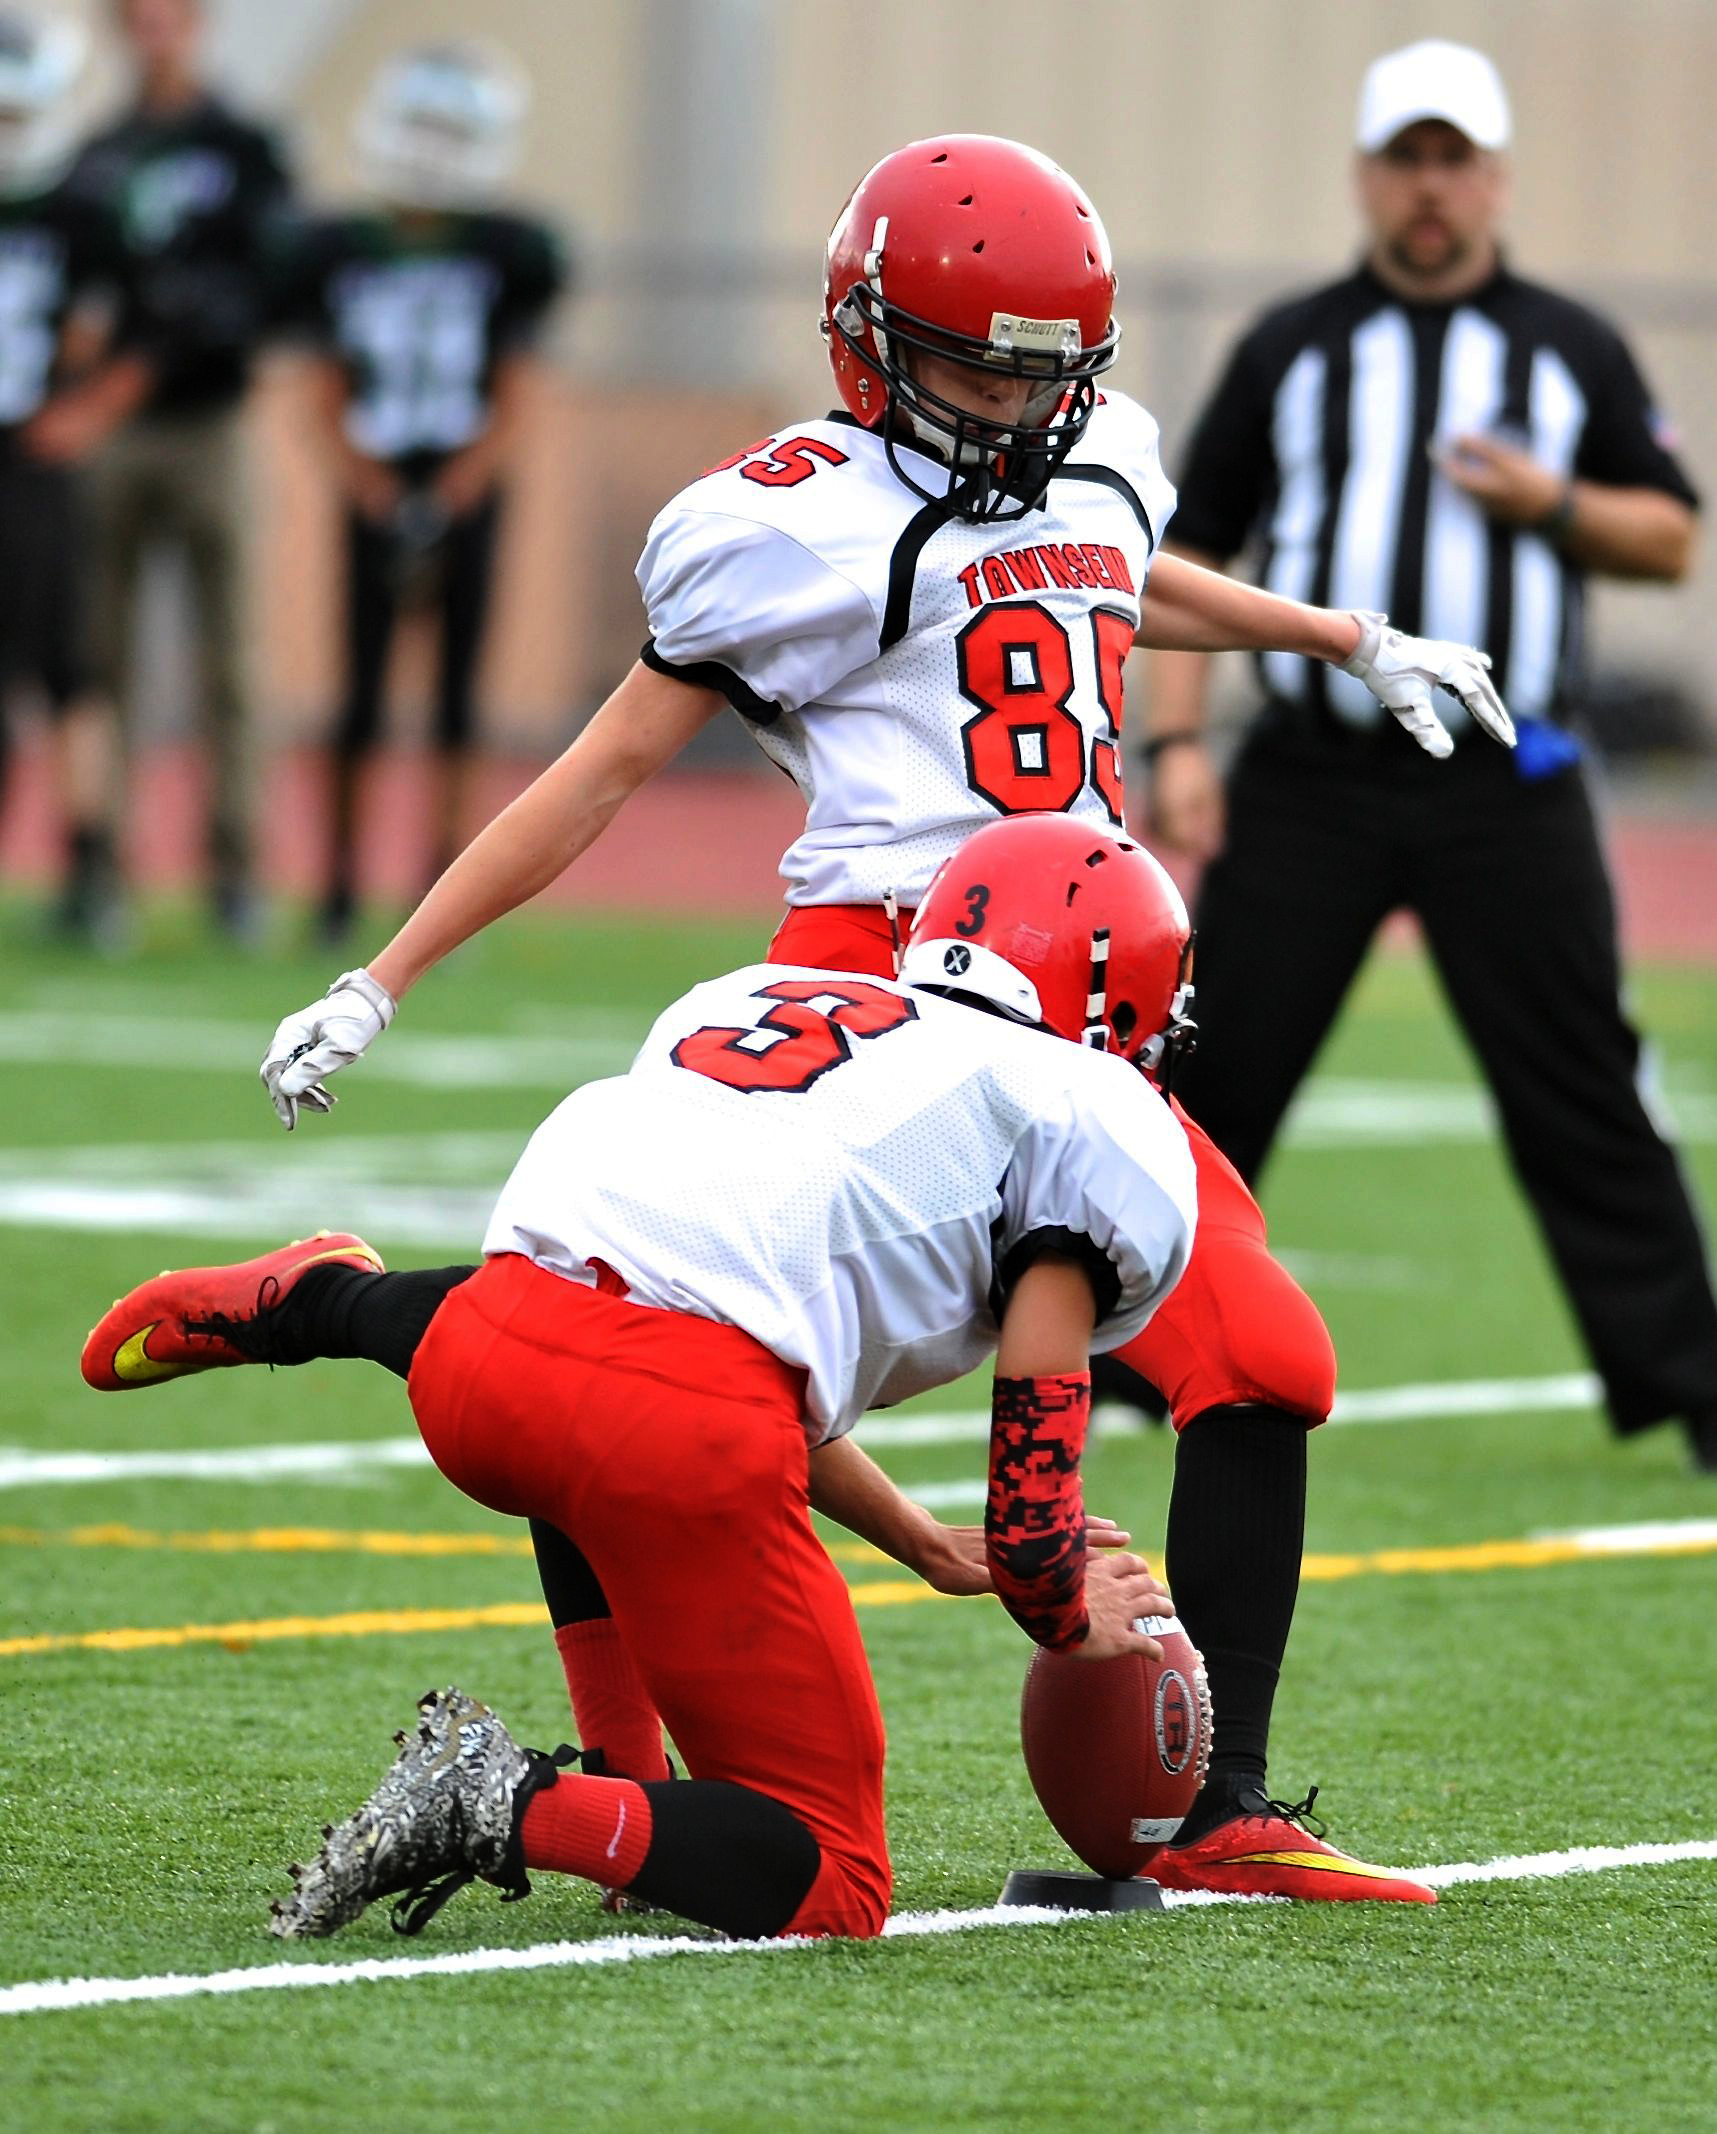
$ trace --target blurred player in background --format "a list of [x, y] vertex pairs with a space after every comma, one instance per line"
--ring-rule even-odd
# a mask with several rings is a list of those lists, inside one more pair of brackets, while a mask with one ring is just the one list
[[402, 604], [432, 599], [441, 629], [433, 730], [436, 779], [427, 880], [442, 872], [462, 843], [477, 714], [475, 696], [508, 469], [527, 420], [536, 334], [567, 279], [559, 244], [548, 227], [492, 205], [516, 161], [527, 94], [524, 80], [500, 55], [469, 45], [444, 45], [402, 53], [381, 67], [357, 120], [357, 142], [375, 205], [323, 221], [303, 234], [289, 276], [288, 312], [319, 355], [314, 386], [318, 419], [346, 508], [346, 682], [333, 755], [332, 861], [319, 920], [324, 938], [342, 941], [353, 920], [362, 779], [380, 732], [388, 655]]
[[[735, 1935], [879, 1933], [890, 1904], [881, 1720], [850, 1593], [810, 1524], [813, 1505], [949, 1590], [993, 1590], [1036, 1644], [1095, 1660], [1161, 1650], [1135, 1619], [1161, 1610], [1167, 1595], [1138, 1558], [1090, 1555], [1079, 1474], [1089, 1413], [1089, 1353], [1138, 1333], [1186, 1267], [1194, 1226], [1194, 1170], [1182, 1130], [1136, 1071], [1175, 1042], [1189, 931], [1180, 897], [1151, 856], [1101, 825], [1040, 816], [989, 826], [947, 863], [923, 904], [898, 982], [763, 964], [701, 985], [662, 1014], [627, 1076], [582, 1087], [539, 1127], [490, 1218], [483, 1265], [386, 1275], [361, 1239], [330, 1235], [239, 1266], [160, 1276], [113, 1307], [89, 1339], [84, 1376], [109, 1391], [225, 1365], [365, 1356], [405, 1376], [427, 1447], [449, 1479], [495, 1511], [547, 1521], [598, 1575], [644, 1689], [670, 1728], [690, 1776], [630, 1775], [607, 1754], [570, 1780], [457, 1691], [431, 1697], [382, 1787], [328, 1841], [274, 1916], [283, 1938], [329, 1934], [379, 1897], [404, 1892], [394, 1923], [411, 1932], [473, 1874], [522, 1893], [531, 1866], [582, 1875]], [[989, 1491], [981, 1554], [908, 1501], [846, 1436], [866, 1413], [954, 1379], [996, 1355]], [[975, 900], [993, 908], [985, 944], [967, 938]]]
[[1416, 912], [1443, 984], [1494, 1093], [1509, 1153], [1558, 1267], [1618, 1433], [1682, 1417], [1698, 1468], [1717, 1473], [1717, 1313], [1701, 1230], [1676, 1157], [1641, 1092], [1641, 1043], [1622, 1006], [1614, 905], [1572, 718], [1582, 682], [1584, 588], [1589, 573], [1672, 583], [1690, 568], [1698, 501], [1630, 351], [1610, 323], [1516, 272], [1499, 251], [1511, 113], [1497, 70], [1474, 49], [1432, 40], [1382, 57], [1366, 73], [1357, 120], [1357, 180], [1369, 251], [1357, 272], [1267, 313], [1235, 351], [1193, 435], [1175, 530], [1177, 549], [1205, 564], [1223, 564], [1264, 533], [1266, 585], [1389, 611], [1404, 629], [1476, 636], [1494, 652], [1522, 742], [1510, 758], [1460, 728], [1454, 761], [1435, 776], [1386, 724], [1364, 689], [1293, 658], [1259, 662], [1266, 697], [1224, 791], [1203, 745], [1207, 659], [1160, 660], [1149, 707], [1150, 822], [1166, 846], [1210, 860], [1199, 905], [1201, 1019], [1211, 1039], [1183, 1087], [1193, 1115], [1252, 1181], [1380, 925], [1397, 905]]
[[252, 939], [259, 920], [253, 877], [254, 783], [243, 608], [245, 532], [251, 501], [245, 477], [240, 421], [254, 349], [265, 322], [270, 231], [288, 199], [288, 176], [273, 134], [232, 111], [205, 84], [198, 69], [203, 10], [199, 0], [114, 0], [113, 17], [135, 74], [137, 100], [117, 122], [86, 145], [73, 184], [118, 223], [126, 254], [125, 308], [148, 336], [145, 350], [111, 349], [76, 396], [38, 426], [60, 457], [94, 460], [94, 650], [97, 678], [116, 708], [121, 739], [115, 793], [100, 818], [84, 826], [84, 849], [95, 874], [112, 870], [133, 706], [129, 669], [140, 577], [150, 549], [162, 541], [181, 551], [191, 579], [201, 671], [201, 720], [211, 775], [208, 851], [213, 915], [230, 937]]
[[[1463, 645], [1401, 637], [1376, 618], [1302, 605], [1156, 554], [1174, 503], [1146, 410], [1097, 383], [1116, 353], [1113, 264], [1097, 212], [1065, 172], [1020, 143], [953, 135], [913, 144], [875, 166], [850, 199], [828, 242], [824, 325], [843, 409], [760, 440], [688, 488], [656, 518], [639, 569], [652, 634], [639, 662], [571, 749], [475, 840], [381, 954], [279, 1028], [262, 1071], [285, 1124], [386, 1027], [402, 992], [453, 947], [560, 875], [640, 784], [730, 704], [805, 794], [807, 826], [783, 861], [790, 909], [771, 951], [785, 963], [892, 975], [899, 930], [940, 864], [974, 831], [1002, 816], [1049, 811], [1119, 825], [1122, 662], [1132, 646], [1284, 648], [1353, 673], [1434, 753], [1449, 748], [1430, 695], [1445, 686], [1499, 739], [1513, 738], [1479, 656]], [[1190, 1268], [1174, 1295], [1125, 1355], [1162, 1392], [1179, 1432], [1167, 1556], [1190, 1633], [1205, 1653], [1217, 1719], [1210, 1780], [1183, 1838], [1151, 1871], [1182, 1886], [1423, 1900], [1426, 1891], [1328, 1849], [1265, 1792], [1268, 1721], [1297, 1591], [1304, 1528], [1307, 1427], [1324, 1420], [1334, 1394], [1334, 1354], [1317, 1309], [1269, 1253], [1257, 1205], [1211, 1143], [1193, 1130], [1201, 1219]], [[540, 1532], [539, 1561], [582, 1729], [626, 1769], [661, 1768], [660, 1738], [593, 1580]], [[974, 959], [986, 953], [992, 898], [979, 884], [960, 928]]]
[[[9, 699], [21, 683], [38, 689], [54, 722], [57, 784], [71, 842], [58, 919], [64, 930], [113, 942], [111, 886], [100, 875], [100, 843], [91, 849], [89, 823], [101, 805], [100, 711], [89, 700], [84, 601], [87, 539], [81, 479], [57, 440], [61, 416], [78, 392], [68, 367], [76, 339], [67, 326], [81, 305], [112, 303], [122, 274], [113, 222], [66, 182], [73, 155], [75, 95], [87, 48], [81, 29], [8, 10], [0, 14], [0, 690]], [[3, 789], [9, 703], [0, 702], [0, 785]]]

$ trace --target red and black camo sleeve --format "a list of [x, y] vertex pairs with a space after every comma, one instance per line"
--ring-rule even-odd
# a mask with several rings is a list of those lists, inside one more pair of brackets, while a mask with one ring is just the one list
[[1084, 1595], [1086, 1539], [1079, 1467], [1089, 1421], [1090, 1379], [1084, 1374], [994, 1380], [985, 1531], [987, 1560], [996, 1592], [1011, 1615], [1035, 1642], [1057, 1652], [1083, 1642], [1089, 1627]]

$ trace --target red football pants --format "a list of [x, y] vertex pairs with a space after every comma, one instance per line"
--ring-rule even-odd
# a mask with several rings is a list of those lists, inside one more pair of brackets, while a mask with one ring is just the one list
[[[1269, 1251], [1263, 1215], [1243, 1179], [1198, 1125], [1170, 1100], [1191, 1145], [1197, 1177], [1198, 1220], [1191, 1260], [1175, 1289], [1141, 1334], [1114, 1353], [1162, 1393], [1177, 1431], [1211, 1407], [1264, 1404], [1320, 1424], [1328, 1415], [1334, 1399], [1336, 1367], [1333, 1345], [1318, 1308]], [[892, 977], [894, 973], [894, 930], [880, 906], [793, 906], [770, 944], [769, 961]], [[911, 913], [900, 914], [902, 934], [910, 927]]]
[[588, 1558], [651, 1697], [693, 1778], [733, 1782], [783, 1802], [816, 1837], [822, 1870], [786, 1933], [868, 1936], [880, 1932], [892, 1889], [883, 1813], [884, 1730], [850, 1596], [810, 1523], [802, 1376], [738, 1328], [632, 1304], [503, 1254], [449, 1293], [418, 1349], [408, 1383], [414, 1412], [432, 1458], [455, 1487], [498, 1513], [547, 1519]]

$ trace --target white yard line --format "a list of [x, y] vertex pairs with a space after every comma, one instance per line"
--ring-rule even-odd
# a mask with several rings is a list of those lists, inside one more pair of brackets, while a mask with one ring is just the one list
[[1579, 1372], [1534, 1378], [1440, 1382], [1338, 1393], [1329, 1424], [1382, 1424], [1436, 1418], [1451, 1418], [1588, 1409], [1598, 1404], [1602, 1390], [1596, 1374]]
[[1717, 1518], [1691, 1518], [1682, 1520], [1645, 1522], [1571, 1531], [1545, 1529], [1532, 1538], [1547, 1540], [1566, 1540], [1592, 1556], [1674, 1553], [1677, 1549], [1693, 1550], [1717, 1544]]
[[928, 1509], [944, 1511], [964, 1505], [976, 1506], [985, 1502], [988, 1492], [987, 1482], [981, 1476], [968, 1479], [907, 1483], [901, 1485], [915, 1502]]
[[[399, 1437], [354, 1442], [271, 1444], [208, 1449], [123, 1452], [35, 1452], [24, 1448], [0, 1447], [0, 1489], [151, 1479], [266, 1481], [287, 1474], [301, 1479], [335, 1481], [375, 1468], [427, 1466], [428, 1457], [418, 1438]], [[1373, 1424], [1588, 1408], [1598, 1399], [1597, 1380], [1576, 1372], [1548, 1378], [1437, 1383], [1368, 1390], [1338, 1397], [1333, 1424]], [[861, 1425], [860, 1439], [870, 1450], [987, 1442], [990, 1425], [987, 1409], [878, 1417]], [[912, 1491], [926, 1505], [972, 1502], [983, 1494], [980, 1481], [959, 1479], [921, 1484]], [[1098, 1410], [1099, 1428], [1124, 1434], [1138, 1427], [1127, 1410]]]
[[[1382, 1424], [1422, 1420], [1586, 1409], [1597, 1405], [1602, 1390], [1595, 1374], [1581, 1372], [1542, 1377], [1423, 1383], [1338, 1393], [1330, 1425]], [[875, 1417], [859, 1425], [865, 1447], [912, 1446], [987, 1441], [991, 1421], [987, 1409]], [[1115, 1404], [1099, 1403], [1096, 1413], [1099, 1429], [1123, 1435], [1140, 1427], [1135, 1413]]]
[[[1306, 1150], [1478, 1143], [1497, 1138], [1496, 1111], [1487, 1091], [1478, 1085], [1322, 1076], [1307, 1084], [1284, 1121], [1284, 1143]], [[1717, 1097], [1706, 1090], [1682, 1088], [1668, 1091], [1654, 1085], [1647, 1093], [1654, 1117], [1680, 1140], [1704, 1145], [1717, 1139]]]
[[[616, 1935], [580, 1942], [566, 1941], [418, 1958], [367, 1959], [345, 1963], [283, 1962], [211, 1973], [32, 1981], [0, 1988], [0, 2015], [430, 1977], [620, 1964], [671, 1956], [748, 1956], [815, 1951], [821, 1944], [807, 1941], [724, 1941], [685, 1935], [663, 1936]], [[1519, 1882], [1717, 1858], [1717, 1839], [1599, 1848], [1595, 1847], [1406, 1870], [1436, 1888], [1450, 1888], [1469, 1883]], [[1046, 1908], [990, 1907], [895, 1915], [884, 1928], [886, 1938], [905, 1939], [992, 1929], [1085, 1924], [1094, 1928], [1117, 1916]], [[1245, 1903], [1290, 1901], [1167, 1892], [1165, 1909], [1189, 1911]]]
[[[362, 1072], [370, 1080], [434, 1087], [558, 1087], [593, 1075], [625, 1071], [648, 1027], [647, 1018], [596, 1008], [556, 1012], [560, 1031], [506, 1031], [464, 1036], [402, 1027], [365, 1059]], [[49, 1006], [12, 1010], [0, 1022], [0, 1063], [94, 1066], [131, 1072], [254, 1072], [269, 1032], [263, 1024], [151, 1008], [142, 1013]], [[1485, 1142], [1496, 1138], [1496, 1113], [1486, 1090], [1473, 1083], [1323, 1076], [1306, 1085], [1284, 1122], [1285, 1142], [1304, 1150]], [[1654, 1088], [1649, 1093], [1682, 1140], [1704, 1144], [1717, 1141], [1717, 1095], [1704, 1088]], [[163, 1034], [171, 1030], [172, 1058], [162, 1056]]]
[[[644, 1021], [599, 1014], [581, 1019], [563, 1035], [459, 1035], [397, 1030], [363, 1062], [365, 1080], [441, 1089], [523, 1087], [554, 1091], [591, 1076], [626, 1071], [648, 1026]], [[270, 1033], [264, 1025], [204, 1018], [25, 1012], [0, 1017], [0, 1063], [115, 1068], [133, 1072], [255, 1074]]]
[[89, 1142], [53, 1148], [0, 1147], [0, 1178], [36, 1178], [50, 1163], [55, 1177], [107, 1184], [155, 1183], [166, 1176], [181, 1184], [220, 1183], [239, 1173], [254, 1179], [259, 1170], [313, 1171], [327, 1179], [388, 1183], [411, 1179], [493, 1181], [496, 1190], [516, 1162], [525, 1138], [516, 1128], [434, 1130], [414, 1133], [346, 1133], [340, 1124], [309, 1119], [304, 1130], [287, 1137], [265, 1113], [249, 1135], [220, 1139]]
[[34, 1453], [12, 1449], [0, 1450], [0, 1489], [161, 1479], [258, 1482], [287, 1477], [311, 1481], [331, 1481], [376, 1468], [426, 1467], [432, 1463], [421, 1439], [415, 1436], [341, 1443], [278, 1444], [204, 1450], [111, 1453], [79, 1452]]
[[482, 1188], [335, 1180], [320, 1166], [295, 1176], [259, 1162], [248, 1176], [179, 1185], [110, 1185], [72, 1178], [0, 1176], [0, 1224], [23, 1229], [255, 1242], [332, 1226], [351, 1227], [381, 1243], [473, 1260], [508, 1167], [503, 1164]]

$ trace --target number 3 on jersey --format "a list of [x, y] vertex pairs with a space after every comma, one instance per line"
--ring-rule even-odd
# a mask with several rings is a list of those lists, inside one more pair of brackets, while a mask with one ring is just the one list
[[801, 1093], [852, 1057], [853, 1039], [880, 1037], [915, 1020], [919, 1011], [912, 1000], [860, 980], [784, 980], [760, 989], [753, 998], [773, 1003], [750, 1028], [707, 1026], [679, 1041], [670, 1054], [673, 1063], [743, 1093]]
[[1068, 811], [1089, 782], [1117, 825], [1122, 822], [1122, 780], [1118, 745], [1122, 716], [1122, 666], [1133, 640], [1134, 624], [1125, 613], [1099, 607], [1091, 616], [1097, 697], [1107, 730], [1092, 739], [1087, 762], [1085, 728], [1069, 706], [1076, 687], [1072, 641], [1066, 628], [1045, 606], [1034, 602], [988, 605], [963, 628], [955, 644], [961, 694], [980, 709], [961, 729], [970, 788], [1003, 814]]

